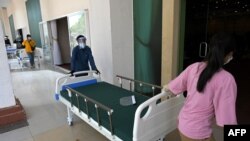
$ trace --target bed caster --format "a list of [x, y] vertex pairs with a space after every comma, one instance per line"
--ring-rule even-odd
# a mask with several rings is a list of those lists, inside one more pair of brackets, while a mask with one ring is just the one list
[[166, 141], [165, 138], [166, 137], [161, 137], [155, 140], [156, 141]]
[[67, 107], [67, 115], [68, 113], [67, 119], [68, 125], [71, 126], [73, 125], [72, 110], [70, 108], [72, 107]]
[[68, 123], [69, 126], [73, 126], [73, 122], [71, 121], [69, 122]]

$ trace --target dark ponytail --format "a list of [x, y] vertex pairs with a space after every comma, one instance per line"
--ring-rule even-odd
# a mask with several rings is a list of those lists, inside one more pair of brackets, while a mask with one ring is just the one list
[[236, 44], [235, 41], [231, 35], [224, 33], [219, 33], [215, 35], [211, 39], [209, 47], [209, 51], [206, 59], [207, 63], [207, 64], [206, 68], [202, 71], [199, 77], [197, 85], [197, 89], [199, 92], [203, 92], [206, 85], [208, 81], [212, 78], [214, 74], [220, 70], [223, 66], [224, 64], [224, 60], [225, 56], [229, 54], [232, 50], [233, 52]]

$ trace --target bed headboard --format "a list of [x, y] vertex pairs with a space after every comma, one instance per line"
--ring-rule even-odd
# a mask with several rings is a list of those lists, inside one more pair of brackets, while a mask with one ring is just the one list
[[100, 75], [96, 75], [95, 72], [96, 71], [84, 71], [80, 72], [76, 72], [76, 74], [87, 73], [88, 75], [78, 77], [72, 76], [70, 74], [57, 78], [56, 83], [55, 95], [55, 99], [58, 100], [59, 96], [61, 90], [66, 90], [66, 87], [64, 86], [68, 86], [72, 88], [73, 88], [81, 86], [93, 84], [101, 81]]
[[[134, 124], [133, 135], [133, 141], [159, 141], [163, 140], [166, 135], [175, 129], [176, 129], [177, 121], [177, 117], [181, 108], [183, 105], [184, 98], [183, 95], [179, 95], [175, 97], [170, 97], [167, 93], [163, 92], [151, 98], [146, 101], [139, 106], [136, 111]], [[146, 108], [148, 108], [148, 109], [146, 113], [142, 118], [141, 115], [142, 111]]]
[[95, 79], [91, 79], [78, 82], [68, 83], [67, 83], [63, 85], [62, 86], [61, 90], [66, 90], [66, 87], [64, 86], [67, 86], [71, 88], [76, 88], [77, 87], [84, 86], [97, 83], [97, 79], [93, 78]]

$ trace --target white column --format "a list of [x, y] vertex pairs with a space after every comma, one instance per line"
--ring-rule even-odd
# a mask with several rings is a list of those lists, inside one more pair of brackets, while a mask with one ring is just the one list
[[113, 65], [112, 44], [111, 26], [110, 7], [110, 0], [89, 0], [90, 4], [90, 18], [89, 16], [90, 24], [90, 25], [91, 47], [96, 64], [97, 67], [101, 73], [102, 80], [107, 81], [105, 82], [113, 83]]
[[[131, 78], [134, 78], [134, 47], [133, 16], [133, 0], [110, 0], [111, 16], [111, 23], [112, 43], [113, 65], [113, 71], [114, 75], [120, 75]], [[123, 83], [123, 87], [129, 88], [129, 83]], [[117, 77], [116, 79], [114, 76], [114, 84], [118, 85]]]
[[15, 104], [15, 98], [14, 96], [12, 83], [10, 71], [8, 63], [7, 55], [4, 40], [3, 31], [1, 21], [0, 23], [0, 61], [0, 91], [0, 109], [12, 106], [16, 105]]
[[133, 21], [133, 0], [89, 0], [90, 6], [90, 26], [91, 44], [94, 57], [96, 61], [96, 65], [101, 72], [102, 78], [105, 81], [115, 84], [118, 82], [114, 75], [121, 75], [132, 78], [134, 77], [134, 54]]
[[7, 9], [5, 8], [0, 8], [0, 17], [2, 21], [2, 25], [3, 23], [2, 27], [3, 27], [5, 31], [5, 36], [6, 34], [9, 38], [12, 44], [13, 40], [12, 42], [12, 37], [9, 23], [9, 19], [7, 13]]

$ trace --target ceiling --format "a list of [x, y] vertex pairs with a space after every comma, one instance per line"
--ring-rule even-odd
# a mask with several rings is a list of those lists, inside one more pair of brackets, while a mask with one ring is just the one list
[[10, 2], [10, 0], [0, 0], [0, 7], [7, 7]]

